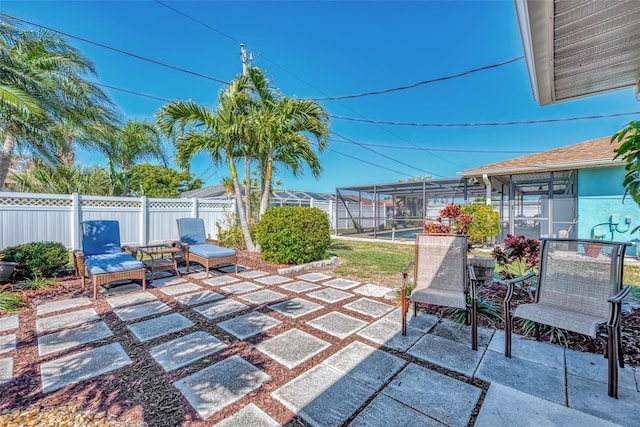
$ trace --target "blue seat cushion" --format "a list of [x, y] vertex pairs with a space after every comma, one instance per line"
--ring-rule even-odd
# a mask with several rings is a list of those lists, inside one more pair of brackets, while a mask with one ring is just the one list
[[114, 273], [139, 269], [144, 267], [143, 263], [125, 252], [118, 252], [120, 253], [99, 254], [86, 257], [85, 262], [87, 269], [91, 275], [95, 275], [109, 273]]
[[237, 254], [234, 250], [210, 244], [198, 244], [194, 245], [189, 245], [189, 253], [194, 254], [206, 259], [220, 258], [225, 257], [234, 256]]
[[179, 237], [180, 241], [192, 245], [204, 244], [207, 243], [204, 223], [203, 219], [199, 218], [178, 218]]
[[122, 252], [120, 241], [119, 222], [114, 220], [94, 220], [82, 222], [82, 248], [85, 256], [95, 255], [96, 254], [115, 253]]

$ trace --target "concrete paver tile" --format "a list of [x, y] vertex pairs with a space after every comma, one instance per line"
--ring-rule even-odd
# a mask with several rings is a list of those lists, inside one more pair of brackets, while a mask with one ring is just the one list
[[335, 288], [344, 290], [353, 288], [361, 284], [360, 282], [355, 281], [347, 279], [340, 278], [336, 278], [329, 281], [325, 282], [324, 281], [324, 285], [330, 286]]
[[256, 305], [264, 304], [280, 300], [287, 297], [287, 295], [277, 292], [269, 290], [261, 290], [253, 293], [245, 294], [239, 297], [239, 298], [249, 302]]
[[15, 350], [16, 346], [16, 334], [9, 334], [7, 335], [0, 335], [0, 354], [6, 353]]
[[229, 294], [240, 294], [260, 289], [263, 287], [250, 282], [245, 281], [243, 282], [237, 283], [222, 287], [221, 290]]
[[176, 296], [175, 299], [182, 304], [185, 305], [191, 306], [207, 302], [216, 301], [224, 298], [224, 296], [218, 293], [208, 290], [204, 291]]
[[476, 351], [472, 350], [470, 340], [465, 344], [463, 344], [430, 334], [426, 334], [411, 347], [407, 353], [417, 358], [446, 368], [463, 374], [469, 377], [473, 377], [484, 353], [485, 348], [481, 347]]
[[[559, 346], [540, 341], [536, 341], [535, 338], [522, 336], [517, 334], [512, 334], [511, 351], [513, 357], [544, 365], [549, 367], [556, 368], [564, 366], [565, 360], [564, 349]], [[504, 354], [504, 346], [505, 334], [503, 330], [496, 330], [490, 343], [488, 349], [495, 352]]]
[[114, 343], [108, 345], [102, 346], [40, 364], [43, 393], [49, 393], [70, 384], [96, 377], [105, 373], [110, 372], [131, 363], [132, 362], [122, 347], [119, 343]]
[[0, 316], [0, 332], [9, 330], [16, 329], [19, 327], [19, 319], [18, 315], [4, 315]]
[[279, 427], [279, 424], [253, 403], [249, 404], [234, 414], [211, 427], [238, 427], [242, 426], [247, 427]]
[[168, 372], [189, 364], [204, 357], [223, 350], [228, 347], [225, 343], [203, 331], [198, 331], [188, 335], [180, 337], [156, 346], [150, 350], [150, 354], [163, 369]]
[[42, 316], [58, 311], [67, 310], [72, 308], [76, 308], [92, 304], [91, 301], [88, 297], [79, 297], [77, 298], [72, 298], [64, 300], [60, 300], [38, 305], [36, 311], [38, 316]]
[[441, 423], [423, 414], [402, 403], [383, 394], [380, 394], [370, 403], [358, 415], [349, 425], [349, 427], [393, 426], [396, 427], [413, 427], [417, 426], [432, 427], [446, 427], [446, 424]]
[[160, 291], [165, 294], [170, 296], [177, 295], [202, 289], [201, 287], [193, 283], [184, 281], [186, 282], [170, 285], [165, 285], [160, 287]]
[[84, 324], [74, 328], [68, 329], [38, 337], [38, 347], [39, 355], [41, 356], [73, 348], [85, 344], [113, 336], [112, 332], [108, 327], [104, 321], [94, 323]]
[[340, 301], [354, 297], [352, 293], [345, 292], [331, 288], [326, 288], [311, 292], [310, 291], [307, 295], [312, 298], [317, 299], [330, 304], [333, 304]]
[[[565, 355], [567, 374], [581, 377], [607, 384], [608, 376], [608, 361], [604, 358], [602, 354], [598, 354], [569, 350], [565, 350]], [[623, 368], [618, 367], [618, 379], [619, 387], [627, 388], [634, 391], [638, 391], [636, 380], [634, 373], [634, 369], [627, 365]]]
[[411, 407], [416, 410], [449, 426], [467, 426], [472, 412], [481, 394], [482, 389], [412, 363], [406, 367], [383, 389], [382, 393]]
[[151, 284], [152, 287], [156, 288], [160, 288], [166, 286], [170, 286], [179, 284], [187, 282], [187, 281], [184, 277], [176, 276], [172, 276], [174, 275], [167, 277], [164, 278], [154, 279], [152, 283]]
[[44, 333], [68, 327], [75, 326], [86, 323], [101, 320], [94, 309], [90, 308], [53, 316], [42, 318], [36, 320], [36, 331], [39, 333]]
[[[471, 326], [455, 322], [448, 319], [442, 319], [431, 332], [434, 335], [462, 344], [471, 344]], [[478, 345], [482, 347], [488, 347], [495, 330], [481, 327], [478, 327]], [[420, 313], [415, 319], [417, 320], [421, 317]]]
[[193, 326], [193, 322], [182, 315], [178, 313], [173, 313], [168, 315], [140, 322], [127, 326], [140, 342], [145, 342], [161, 336], [167, 335]]
[[160, 301], [156, 300], [157, 301], [152, 301], [141, 304], [131, 306], [127, 306], [116, 309], [114, 312], [122, 321], [127, 321], [134, 320], [153, 315], [159, 314], [164, 312], [171, 311], [171, 308], [167, 305]]
[[275, 275], [271, 275], [273, 276], [267, 276], [256, 278], [255, 281], [267, 285], [277, 285], [288, 282], [292, 281], [292, 279], [287, 277]]
[[394, 290], [389, 288], [376, 285], [372, 284], [366, 284], [363, 286], [361, 286], [352, 290], [354, 293], [365, 296], [375, 297], [382, 298], [390, 294], [394, 294]]
[[329, 279], [333, 276], [331, 276], [320, 273], [307, 273], [296, 277], [298, 278], [298, 279], [311, 282], [317, 282]]
[[280, 285], [280, 287], [289, 291], [298, 293], [305, 292], [311, 290], [320, 288], [321, 286], [304, 281], [296, 281], [291, 283]]
[[222, 322], [217, 325], [241, 340], [242, 340], [258, 334], [282, 323], [282, 322], [268, 315], [257, 312], [251, 312]]
[[209, 319], [213, 319], [226, 316], [249, 308], [249, 306], [233, 300], [227, 299], [221, 299], [223, 300], [216, 301], [212, 303], [196, 307], [193, 310], [205, 317]]
[[255, 348], [290, 369], [295, 367], [326, 349], [332, 346], [325, 341], [298, 329], [294, 328], [276, 336], [268, 339], [257, 344]]
[[349, 310], [353, 311], [372, 317], [378, 318], [388, 313], [394, 309], [394, 306], [366, 298], [361, 298], [344, 306], [344, 307]]
[[350, 316], [337, 312], [332, 312], [307, 322], [306, 323], [313, 327], [336, 337], [343, 339], [368, 325], [368, 323]]
[[236, 275], [247, 279], [252, 279], [268, 275], [269, 273], [263, 271], [257, 270], [248, 270], [246, 271], [240, 272]]
[[130, 283], [122, 284], [115, 286], [111, 286], [106, 288], [102, 286], [99, 291], [101, 294], [107, 297], [126, 294], [131, 294], [136, 293], [142, 290], [142, 286], [136, 283]]
[[233, 283], [240, 281], [241, 280], [236, 277], [234, 277], [230, 275], [223, 275], [219, 276], [203, 280], [204, 283], [214, 286], [221, 286]]
[[270, 308], [290, 317], [295, 318], [301, 317], [323, 308], [325, 307], [323, 306], [301, 298], [294, 298], [289, 300], [269, 306]]
[[357, 335], [361, 336], [367, 339], [390, 348], [402, 351], [405, 351], [421, 338], [424, 334], [417, 330], [411, 328], [407, 328], [407, 335], [402, 337], [400, 326], [394, 322], [383, 319], [381, 319], [359, 331]]
[[0, 384], [2, 384], [11, 381], [13, 377], [13, 357], [7, 357], [5, 358], [0, 358]]
[[147, 302], [157, 300], [156, 296], [148, 292], [140, 292], [136, 293], [128, 294], [117, 296], [107, 298], [107, 302], [114, 308], [118, 308]]
[[260, 387], [262, 383], [271, 379], [268, 375], [238, 356], [232, 356], [189, 376], [175, 382], [174, 384], [180, 391], [202, 419], [207, 419], [218, 411], [242, 398], [252, 391]]

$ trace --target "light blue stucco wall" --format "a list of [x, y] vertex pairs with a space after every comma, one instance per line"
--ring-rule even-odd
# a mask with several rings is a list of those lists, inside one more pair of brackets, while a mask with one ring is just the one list
[[[637, 231], [632, 234], [630, 232], [640, 225], [640, 207], [628, 196], [623, 200], [624, 189], [622, 183], [625, 173], [624, 166], [583, 169], [578, 171], [578, 238], [592, 238], [592, 231], [595, 227], [604, 234], [604, 240], [640, 242], [640, 233]], [[637, 249], [634, 245], [626, 251], [630, 255], [637, 255]], [[616, 226], [611, 223], [611, 216], [617, 216], [621, 222]], [[626, 218], [630, 218], [630, 224], [625, 223]]]

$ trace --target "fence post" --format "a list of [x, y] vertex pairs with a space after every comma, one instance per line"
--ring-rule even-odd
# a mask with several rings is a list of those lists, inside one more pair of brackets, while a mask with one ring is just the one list
[[140, 245], [144, 246], [148, 245], [149, 238], [148, 221], [148, 200], [147, 196], [141, 196], [140, 229]]
[[79, 195], [78, 193], [72, 193], [71, 196], [72, 205], [71, 208], [71, 223], [70, 225], [72, 250], [81, 249], [80, 236], [80, 227], [81, 217]]
[[192, 198], [192, 216], [193, 218], [197, 218], [199, 217], [198, 200], [196, 197]]

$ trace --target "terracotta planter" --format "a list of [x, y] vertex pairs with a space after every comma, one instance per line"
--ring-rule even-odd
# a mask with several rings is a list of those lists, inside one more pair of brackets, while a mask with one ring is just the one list
[[586, 256], [593, 257], [598, 257], [601, 251], [601, 246], [597, 245], [584, 245], [584, 251]]
[[11, 276], [15, 268], [18, 264], [19, 263], [12, 262], [0, 261], [0, 282], [7, 282]]

